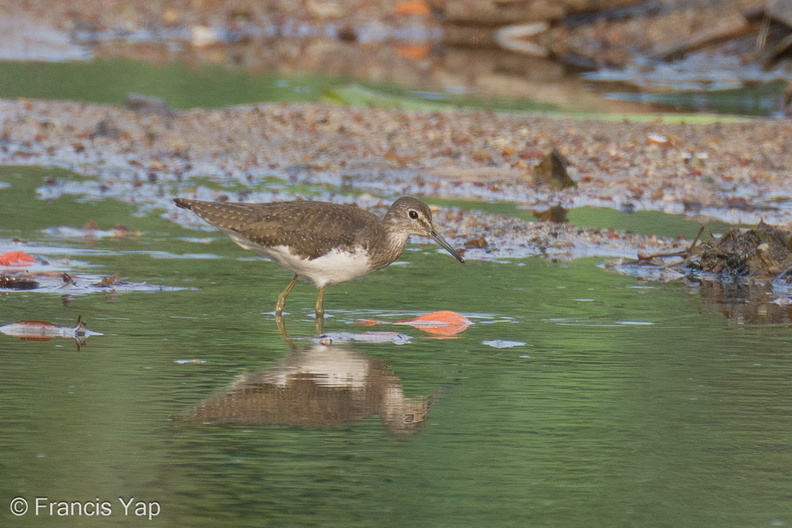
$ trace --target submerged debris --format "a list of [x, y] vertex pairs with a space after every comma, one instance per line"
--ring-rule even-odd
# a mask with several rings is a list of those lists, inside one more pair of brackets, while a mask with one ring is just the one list
[[48, 235], [53, 237], [64, 238], [83, 238], [87, 240], [91, 240], [103, 238], [125, 239], [131, 237], [137, 237], [142, 234], [138, 231], [134, 231], [127, 227], [122, 225], [116, 225], [109, 229], [101, 229], [96, 221], [90, 220], [81, 228], [77, 228], [69, 226], [53, 226], [41, 230]]
[[0, 275], [0, 292], [7, 291], [34, 290], [41, 293], [52, 293], [76, 295], [100, 292], [110, 293], [177, 291], [184, 289], [180, 287], [162, 286], [139, 282], [120, 280], [118, 273], [108, 276], [99, 276], [91, 274], [77, 275], [56, 271], [39, 271], [35, 272], [19, 271], [9, 271]]
[[791, 233], [762, 222], [753, 229], [746, 230], [732, 229], [719, 238], [702, 243], [691, 249], [684, 265], [689, 269], [708, 273], [721, 274], [731, 277], [773, 278], [784, 272], [792, 271], [792, 253], [790, 245]]
[[103, 288], [110, 288], [114, 287], [117, 281], [120, 276], [120, 272], [117, 272], [109, 276], [102, 277], [100, 281], [94, 283], [91, 285]]
[[344, 332], [333, 332], [320, 335], [313, 340], [317, 343], [327, 346], [333, 344], [354, 342], [375, 343], [390, 343], [398, 345], [408, 344], [411, 340], [411, 336], [394, 332], [364, 332], [360, 333]]
[[39, 282], [25, 277], [20, 277], [12, 275], [0, 274], [0, 289], [21, 290], [31, 290], [39, 287]]
[[539, 222], [565, 223], [568, 222], [568, 214], [569, 210], [560, 205], [555, 205], [545, 209], [531, 209], [530, 211]]
[[103, 137], [111, 139], [117, 139], [123, 135], [123, 131], [115, 125], [111, 119], [102, 119], [97, 122], [95, 127], [89, 136], [92, 140], [98, 137]]
[[208, 362], [207, 360], [199, 359], [198, 358], [192, 359], [188, 359], [184, 358], [186, 359], [177, 359], [173, 361], [174, 363], [179, 365], [194, 364], [207, 364]]
[[680, 252], [643, 255], [636, 260], [606, 265], [622, 273], [648, 280], [668, 281], [684, 278], [690, 287], [707, 301], [717, 305], [726, 316], [741, 322], [792, 322], [792, 232], [761, 222], [756, 227], [749, 229], [732, 229], [720, 237], [698, 243], [698, 236], [688, 248]]
[[177, 114], [163, 99], [159, 98], [146, 96], [133, 93], [128, 93], [125, 100], [125, 105], [127, 109], [139, 114], [148, 114], [159, 115], [171, 119], [175, 118]]
[[85, 345], [88, 337], [95, 335], [102, 335], [101, 333], [88, 330], [82, 316], [78, 316], [75, 327], [60, 326], [50, 322], [44, 321], [20, 321], [0, 327], [0, 333], [21, 339], [27, 341], [47, 341], [57, 338], [74, 338], [78, 351]]
[[792, 233], [781, 228], [761, 222], [753, 229], [731, 229], [720, 237], [698, 243], [702, 231], [687, 249], [677, 252], [640, 255], [638, 260], [618, 264], [617, 267], [636, 267], [670, 269], [676, 271], [679, 277], [705, 277], [723, 281], [732, 281], [742, 279], [778, 279], [788, 281], [792, 278]]
[[501, 349], [506, 348], [510, 348], [524, 346], [527, 344], [521, 341], [507, 340], [499, 339], [494, 340], [488, 340], [482, 341], [482, 344], [495, 348]]
[[556, 190], [560, 190], [572, 187], [577, 187], [577, 183], [569, 176], [567, 169], [569, 162], [556, 148], [554, 148], [533, 168], [533, 176], [535, 181], [541, 181], [545, 183]]

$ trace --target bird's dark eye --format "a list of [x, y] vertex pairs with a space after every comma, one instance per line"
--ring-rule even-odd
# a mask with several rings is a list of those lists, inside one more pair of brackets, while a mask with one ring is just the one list
[[413, 210], [409, 210], [408, 214], [411, 219], [418, 219], [419, 215], [417, 211]]

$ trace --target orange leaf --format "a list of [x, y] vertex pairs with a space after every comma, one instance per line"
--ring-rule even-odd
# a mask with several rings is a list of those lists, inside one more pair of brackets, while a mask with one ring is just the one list
[[470, 320], [458, 313], [450, 311], [437, 311], [417, 317], [413, 319], [399, 322], [398, 324], [406, 324], [435, 335], [454, 335], [463, 331], [472, 324]]
[[396, 53], [403, 58], [413, 60], [422, 60], [427, 58], [430, 54], [430, 47], [425, 44], [399, 44], [395, 48]]
[[31, 256], [24, 252], [14, 250], [16, 251], [10, 251], [0, 254], [0, 266], [23, 266], [29, 264], [35, 263], [35, 259]]
[[404, 16], [415, 15], [421, 15], [425, 16], [430, 14], [430, 9], [428, 4], [422, 0], [404, 0], [397, 3], [394, 10], [395, 14]]
[[386, 322], [374, 320], [360, 320], [362, 321], [357, 321], [353, 324], [357, 324], [367, 326], [372, 326], [380, 324], [387, 324]]

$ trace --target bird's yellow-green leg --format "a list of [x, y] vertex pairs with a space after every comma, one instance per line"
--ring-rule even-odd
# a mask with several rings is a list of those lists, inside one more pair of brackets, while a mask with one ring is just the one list
[[324, 286], [319, 289], [315, 305], [315, 310], [317, 318], [323, 318], [324, 314], [323, 303], [323, 299], [325, 292], [325, 288]]
[[286, 329], [284, 319], [281, 314], [276, 314], [275, 317], [276, 327], [278, 330], [280, 336], [285, 340], [289, 340], [291, 339]]
[[291, 282], [287, 286], [280, 294], [277, 299], [275, 311], [276, 316], [280, 316], [282, 314], [286, 299], [289, 294], [298, 282], [299, 280], [296, 274]]
[[325, 291], [325, 287], [320, 287], [318, 293], [315, 305], [316, 318], [315, 319], [315, 328], [314, 326], [315, 334], [318, 336], [322, 334], [323, 326], [324, 314], [323, 303], [323, 299]]
[[314, 322], [314, 328], [315, 336], [321, 336], [323, 333], [323, 322], [324, 320], [323, 315], [317, 315]]

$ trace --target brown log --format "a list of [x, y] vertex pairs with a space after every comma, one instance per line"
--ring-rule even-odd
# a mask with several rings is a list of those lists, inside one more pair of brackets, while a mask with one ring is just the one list
[[765, 12], [771, 18], [777, 21], [792, 27], [792, 3], [788, 0], [768, 0], [768, 3]]
[[702, 48], [709, 45], [745, 34], [749, 29], [749, 23], [743, 14], [736, 13], [732, 15], [724, 17], [709, 27], [698, 32], [687, 38], [668, 46], [661, 47], [655, 51], [654, 56], [664, 60], [669, 60], [679, 56]]
[[449, 23], [456, 24], [487, 25], [493, 26], [541, 21], [550, 21], [557, 20], [569, 15], [587, 12], [594, 12], [625, 7], [639, 3], [641, 0], [447, 0], [444, 5], [445, 18]]

